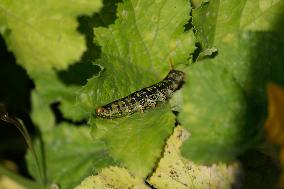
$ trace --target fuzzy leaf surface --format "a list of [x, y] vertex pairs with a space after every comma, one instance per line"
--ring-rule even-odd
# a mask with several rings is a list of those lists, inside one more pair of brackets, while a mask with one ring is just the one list
[[84, 39], [75, 28], [79, 25], [77, 24], [76, 17], [82, 14], [90, 14], [100, 9], [102, 5], [101, 0], [89, 1], [84, 0], [76, 1], [61, 1], [59, 2], [54, 0], [46, 2], [25, 0], [15, 1], [3, 0], [0, 4], [0, 24], [1, 28], [0, 32], [4, 37], [9, 48], [14, 53], [17, 58], [17, 62], [22, 65], [30, 72], [34, 70], [49, 70], [53, 68], [60, 69], [66, 69], [71, 64], [79, 60], [82, 54], [86, 49]]
[[[75, 187], [80, 183], [82, 179], [92, 174], [97, 173], [100, 169], [113, 163], [112, 159], [109, 157], [104, 144], [102, 141], [93, 141], [88, 128], [84, 126], [78, 127], [66, 123], [62, 123], [52, 130], [47, 131], [43, 133], [43, 138], [44, 146], [43, 150], [47, 183], [48, 185], [57, 184], [63, 189], [67, 189]], [[30, 152], [28, 153], [27, 158], [30, 173], [36, 178], [39, 179], [37, 175], [35, 175], [36, 171], [35, 162]], [[40, 144], [38, 140], [36, 143], [36, 149], [40, 154]]]
[[[259, 126], [264, 122], [266, 111], [266, 103], [265, 86], [268, 81], [273, 81], [277, 83], [283, 83], [284, 79], [283, 74], [284, 70], [283, 57], [281, 50], [284, 46], [284, 36], [280, 29], [283, 22], [280, 9], [284, 8], [283, 1], [263, 1], [259, 0], [248, 1], [244, 0], [222, 1], [209, 1], [193, 11], [193, 24], [196, 30], [197, 39], [202, 46], [202, 50], [217, 48], [218, 53], [206, 59], [201, 59], [188, 69], [188, 77], [185, 85], [183, 89], [184, 99], [183, 111], [178, 115], [182, 126], [187, 129], [193, 135], [184, 144], [181, 149], [183, 155], [192, 160], [206, 163], [231, 160], [257, 142], [259, 134], [263, 128]], [[270, 22], [269, 26], [266, 22], [258, 21], [265, 19], [271, 20], [273, 18], [275, 22]], [[258, 7], [265, 5], [265, 9]], [[275, 8], [279, 6], [282, 8]]]
[[93, 136], [104, 140], [107, 144], [113, 158], [129, 169], [132, 174], [144, 177], [151, 171], [160, 155], [162, 150], [165, 139], [170, 135], [175, 121], [168, 105], [161, 106], [152, 110], [134, 114], [120, 119], [108, 120], [96, 119], [94, 115], [94, 111], [96, 107], [103, 105], [128, 95], [133, 92], [156, 83], [163, 79], [170, 69], [169, 64], [169, 60], [171, 57], [176, 68], [186, 64], [189, 53], [194, 50], [194, 40], [192, 30], [184, 32], [184, 26], [189, 19], [190, 4], [187, 0], [169, 1], [165, 0], [157, 1], [152, 0], [150, 1], [127, 0], [118, 5], [117, 13], [118, 17], [114, 24], [107, 28], [99, 27], [94, 29], [95, 35], [95, 40], [101, 47], [102, 52], [101, 57], [96, 63], [102, 69], [99, 75], [91, 78], [78, 96], [79, 101], [87, 112], [91, 112], [93, 116], [91, 124], [94, 128]]

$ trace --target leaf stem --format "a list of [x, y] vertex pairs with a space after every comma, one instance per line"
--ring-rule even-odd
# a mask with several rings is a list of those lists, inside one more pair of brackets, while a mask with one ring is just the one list
[[40, 184], [38, 188], [40, 188], [44, 189], [46, 184], [46, 176], [44, 170], [44, 166], [42, 165], [42, 161], [40, 161], [38, 156], [35, 151], [31, 138], [26, 128], [20, 120], [13, 116], [8, 115], [8, 113], [3, 109], [5, 108], [0, 106], [0, 120], [2, 120], [15, 126], [21, 133], [24, 138], [27, 145], [31, 151], [36, 163], [37, 169], [40, 179]]

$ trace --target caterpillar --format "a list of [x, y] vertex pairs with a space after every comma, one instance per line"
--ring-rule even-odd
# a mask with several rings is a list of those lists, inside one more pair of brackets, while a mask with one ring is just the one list
[[172, 97], [173, 93], [181, 87], [184, 81], [185, 76], [184, 72], [172, 69], [163, 80], [155, 84], [137, 91], [123, 98], [114, 101], [110, 103], [103, 106], [97, 107], [95, 111], [97, 117], [100, 117], [106, 119], [110, 119], [119, 118], [139, 111], [142, 112], [147, 109], [153, 108], [160, 104], [165, 102]]

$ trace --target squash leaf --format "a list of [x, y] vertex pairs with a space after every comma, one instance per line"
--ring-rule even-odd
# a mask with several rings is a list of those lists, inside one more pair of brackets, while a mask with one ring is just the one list
[[99, 27], [94, 29], [95, 35], [95, 40], [102, 48], [101, 58], [94, 63], [101, 67], [101, 71], [99, 75], [91, 78], [81, 91], [78, 97], [80, 103], [84, 109], [92, 114], [92, 119], [91, 124], [94, 128], [93, 136], [104, 140], [113, 158], [129, 169], [132, 174], [144, 177], [151, 172], [162, 151], [164, 141], [170, 134], [175, 123], [175, 119], [168, 105], [162, 106], [153, 110], [147, 111], [143, 114], [139, 113], [124, 118], [112, 120], [106, 120], [96, 119], [94, 115], [95, 108], [125, 96], [133, 92], [162, 80], [170, 69], [169, 62], [171, 58], [176, 68], [188, 64], [189, 53], [195, 49], [194, 38], [192, 30], [184, 32], [184, 26], [189, 20], [190, 6], [189, 2], [185, 0], [171, 1], [164, 0], [156, 1], [153, 0], [149, 1], [127, 0], [118, 5], [117, 13], [118, 17], [114, 24], [107, 28]]
[[193, 10], [193, 23], [198, 41], [201, 45], [203, 51], [214, 48], [218, 51], [206, 57], [198, 57], [197, 62], [188, 69], [188, 75], [185, 86], [183, 88], [184, 100], [183, 109], [179, 115], [179, 120], [182, 126], [190, 132], [192, 137], [187, 140], [183, 145], [181, 149], [183, 155], [189, 159], [196, 162], [207, 163], [222, 161], [228, 161], [233, 159], [240, 154], [257, 143], [261, 137], [262, 129], [262, 125], [266, 116], [266, 103], [265, 86], [268, 81], [274, 81], [278, 83], [284, 83], [284, 66], [283, 61], [284, 55], [281, 50], [284, 46], [284, 38], [280, 25], [283, 25], [282, 15], [281, 11], [284, 7], [283, 1], [271, 0], [267, 1], [257, 0], [250, 1], [244, 0], [222, 1], [210, 1]]

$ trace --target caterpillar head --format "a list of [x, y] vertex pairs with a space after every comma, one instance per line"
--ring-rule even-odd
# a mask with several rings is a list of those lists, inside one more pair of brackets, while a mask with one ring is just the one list
[[114, 108], [114, 107], [113, 103], [111, 103], [104, 106], [101, 106], [97, 107], [95, 111], [96, 117], [104, 118], [109, 119], [118, 118], [123, 116], [124, 115], [119, 108]]
[[99, 117], [107, 118], [109, 114], [109, 112], [106, 108], [102, 107], [97, 107], [95, 111], [96, 116]]

